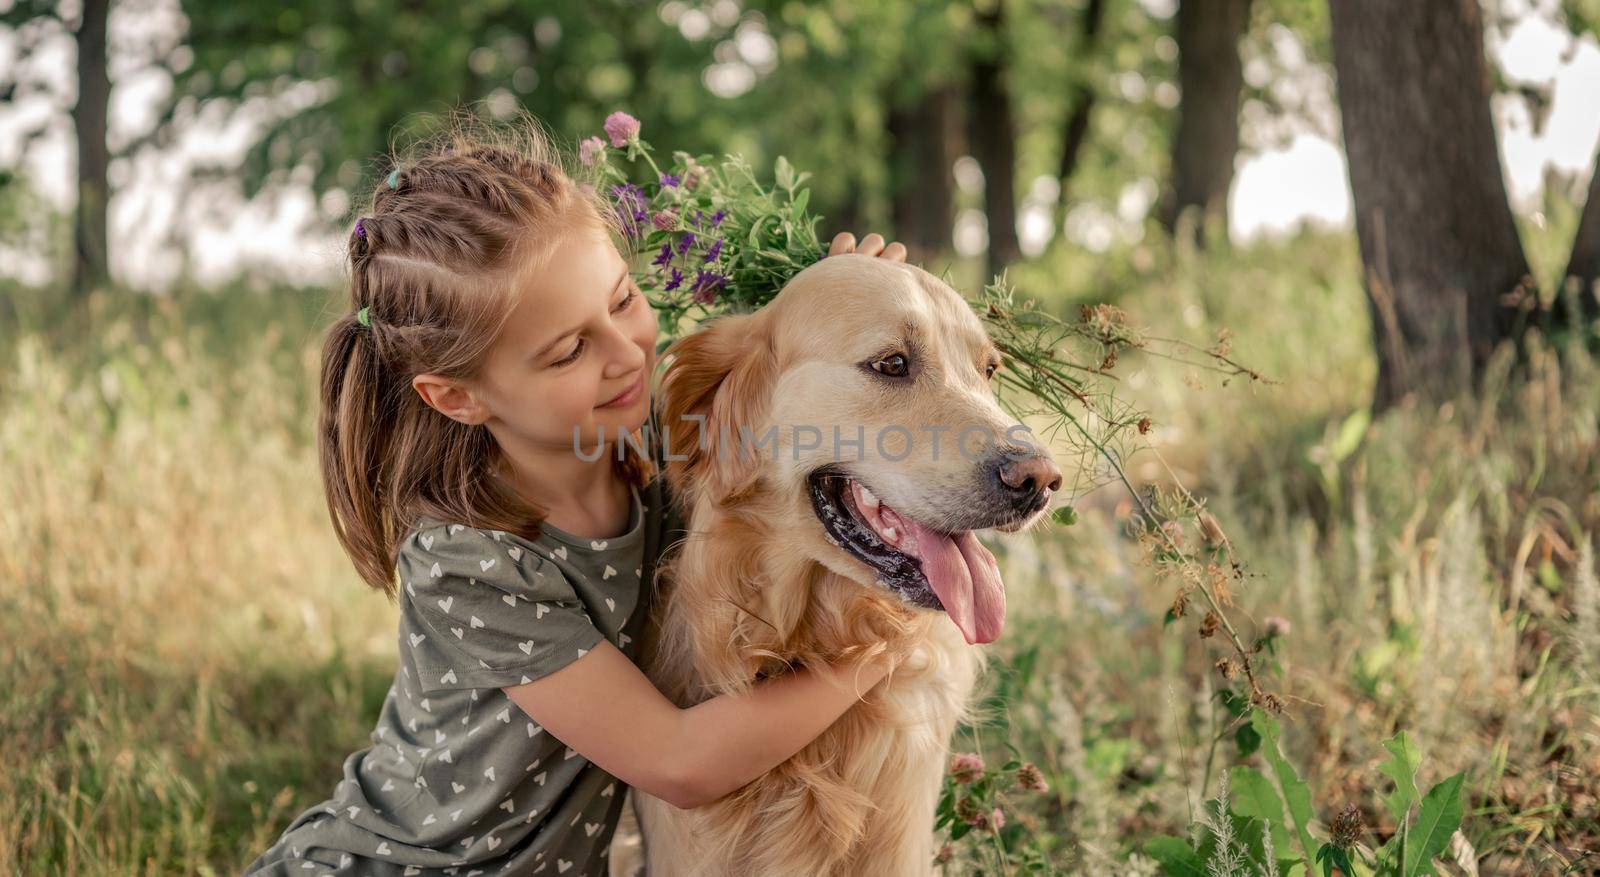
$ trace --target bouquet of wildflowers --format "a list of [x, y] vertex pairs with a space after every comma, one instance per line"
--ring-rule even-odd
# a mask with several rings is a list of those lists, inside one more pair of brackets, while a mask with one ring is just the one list
[[[785, 159], [778, 159], [773, 186], [763, 185], [743, 157], [732, 155], [716, 158], [677, 151], [663, 170], [650, 145], [639, 137], [640, 123], [621, 111], [605, 121], [606, 139], [591, 136], [579, 145], [579, 161], [596, 171], [611, 196], [618, 226], [644, 264], [638, 280], [658, 313], [665, 345], [684, 330], [684, 318], [703, 319], [721, 313], [755, 310], [772, 299], [790, 278], [825, 254], [814, 228], [820, 217], [806, 213], [810, 191], [802, 187], [810, 174], [797, 174]], [[635, 166], [632, 174], [619, 165], [623, 161]]]

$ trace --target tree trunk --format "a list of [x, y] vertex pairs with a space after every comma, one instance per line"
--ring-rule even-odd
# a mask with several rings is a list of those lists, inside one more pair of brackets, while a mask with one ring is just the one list
[[77, 143], [77, 170], [78, 200], [74, 229], [75, 257], [73, 287], [78, 296], [85, 295], [94, 287], [104, 284], [109, 278], [109, 259], [107, 219], [109, 153], [107, 143], [107, 122], [110, 86], [107, 59], [107, 22], [110, 0], [84, 0], [81, 23], [76, 33], [78, 97], [72, 111]]
[[1063, 230], [1070, 201], [1068, 197], [1068, 184], [1076, 169], [1083, 147], [1087, 140], [1091, 116], [1098, 95], [1081, 68], [1089, 63], [1096, 50], [1104, 14], [1105, 0], [1090, 0], [1085, 8], [1077, 54], [1079, 55], [1077, 77], [1071, 89], [1068, 111], [1063, 129], [1061, 155], [1057, 173], [1060, 184], [1060, 217], [1057, 223], [1057, 230]]
[[894, 225], [896, 238], [906, 245], [913, 262], [926, 261], [949, 249], [953, 224], [953, 134], [951, 127], [956, 117], [955, 94], [953, 87], [945, 86], [928, 92], [912, 107], [891, 109], [887, 123], [894, 150], [892, 172]]
[[1520, 331], [1517, 306], [1501, 300], [1527, 282], [1528, 268], [1506, 195], [1489, 104], [1490, 82], [1483, 47], [1481, 14], [1477, 0], [1335, 0], [1331, 5], [1333, 51], [1343, 131], [1379, 367], [1373, 407], [1383, 409], [1411, 391], [1435, 396], [1458, 391], [1480, 373], [1497, 342]]
[[[1566, 269], [1563, 274], [1564, 284], [1557, 292], [1552, 314], [1552, 323], [1559, 328], [1565, 327], [1574, 316], [1581, 322], [1588, 322], [1600, 317], [1600, 155], [1597, 155], [1591, 177], [1588, 194]], [[1564, 286], [1574, 284], [1577, 311], [1575, 315], [1570, 312]]]
[[1008, 91], [1004, 78], [1005, 49], [1003, 7], [998, 0], [993, 9], [978, 13], [978, 39], [970, 65], [971, 81], [969, 123], [969, 138], [984, 175], [984, 203], [988, 232], [987, 273], [991, 278], [1021, 256], [1016, 226], [1015, 174], [1016, 138]]
[[1161, 220], [1170, 233], [1178, 231], [1180, 219], [1192, 211], [1194, 241], [1203, 243], [1208, 222], [1219, 222], [1222, 236], [1227, 234], [1227, 203], [1239, 141], [1238, 112], [1243, 79], [1238, 45], [1248, 26], [1251, 0], [1181, 0], [1176, 16], [1181, 101], [1171, 149], [1170, 182], [1162, 205]]

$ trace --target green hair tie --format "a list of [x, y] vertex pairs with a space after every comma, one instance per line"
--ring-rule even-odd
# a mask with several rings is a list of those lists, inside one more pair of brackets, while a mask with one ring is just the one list
[[356, 317], [358, 323], [363, 326], [370, 327], [369, 308], [365, 306], [358, 310]]
[[397, 188], [400, 171], [397, 167], [389, 173], [386, 180], [388, 188], [393, 189]]

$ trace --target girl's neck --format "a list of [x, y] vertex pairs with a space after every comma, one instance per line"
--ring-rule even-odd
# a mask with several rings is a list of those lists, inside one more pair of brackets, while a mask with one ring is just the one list
[[614, 443], [607, 443], [604, 452], [596, 459], [586, 460], [573, 453], [570, 446], [554, 453], [542, 453], [539, 449], [502, 447], [504, 454], [502, 475], [525, 500], [547, 510], [547, 522], [558, 529], [582, 538], [605, 539], [625, 534], [630, 520], [632, 494], [629, 485], [617, 472], [612, 458], [616, 451]]

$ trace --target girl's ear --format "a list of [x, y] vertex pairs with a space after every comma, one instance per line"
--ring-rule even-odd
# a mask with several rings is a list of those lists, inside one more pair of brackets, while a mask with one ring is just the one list
[[766, 319], [760, 312], [724, 316], [672, 344], [662, 355], [670, 360], [663, 375], [663, 435], [668, 480], [688, 506], [703, 494], [719, 505], [742, 495], [759, 481], [761, 454], [776, 454], [776, 434], [769, 436], [765, 417], [776, 372], [776, 357]]
[[486, 421], [488, 413], [471, 392], [457, 382], [431, 374], [420, 374], [412, 378], [412, 386], [426, 404], [453, 420], [470, 425], [476, 425]]

